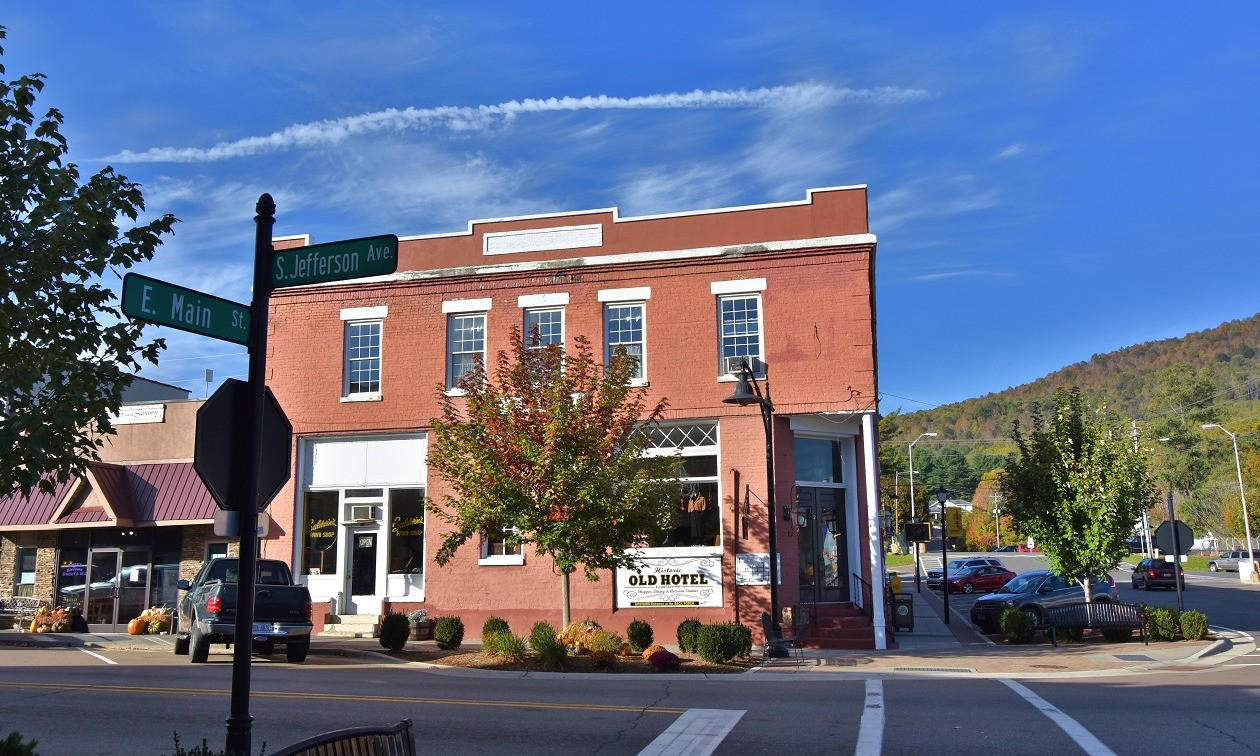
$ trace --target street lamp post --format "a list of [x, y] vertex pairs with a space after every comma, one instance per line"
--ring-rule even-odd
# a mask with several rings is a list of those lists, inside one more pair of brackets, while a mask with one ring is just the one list
[[1001, 509], [994, 505], [993, 513], [994, 511], [996, 539], [996, 548], [1001, 548], [1000, 533], [1000, 519]]
[[[775, 495], [772, 418], [773, 412], [768, 376], [764, 380], [765, 390], [763, 395], [748, 360], [741, 360], [737, 386], [731, 396], [723, 399], [723, 403], [734, 404], [743, 407], [753, 403], [759, 406], [762, 416], [766, 442], [768, 533], [771, 626], [777, 633], [779, 626], [779, 608], [778, 585], [779, 581]], [[788, 650], [781, 644], [772, 644], [768, 637], [765, 641], [770, 648], [770, 657], [788, 657]]]
[[[914, 494], [914, 480], [913, 447], [920, 440], [925, 437], [936, 437], [938, 433], [932, 432], [926, 432], [921, 434], [909, 444], [909, 458], [910, 468], [909, 475], [910, 479], [909, 483], [912, 521], [919, 522]], [[921, 583], [919, 559], [919, 545], [916, 541], [915, 546], [915, 586], [916, 592], [921, 591]]]
[[1227, 434], [1231, 439], [1235, 456], [1244, 525], [1248, 551], [1248, 560], [1251, 566], [1252, 578], [1254, 579], [1255, 562], [1249, 516], [1241, 469], [1241, 465], [1236, 435], [1218, 424], [1203, 424], [1202, 429], [1217, 428]]

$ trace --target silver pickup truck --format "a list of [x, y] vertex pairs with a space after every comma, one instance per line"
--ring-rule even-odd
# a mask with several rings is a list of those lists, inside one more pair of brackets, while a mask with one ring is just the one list
[[[193, 663], [206, 663], [211, 643], [232, 644], [235, 640], [238, 562], [236, 558], [221, 557], [209, 560], [192, 581], [181, 580], [176, 584], [185, 594], [179, 604], [175, 622], [175, 654], [190, 655]], [[284, 646], [288, 662], [302, 663], [309, 651], [312, 628], [312, 601], [306, 586], [294, 585], [288, 565], [281, 561], [264, 559], [257, 562], [252, 639], [253, 651], [269, 656], [277, 646]]]

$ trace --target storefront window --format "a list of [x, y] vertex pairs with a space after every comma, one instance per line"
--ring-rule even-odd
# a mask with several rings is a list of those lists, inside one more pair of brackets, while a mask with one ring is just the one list
[[839, 440], [817, 439], [797, 436], [794, 446], [797, 481], [832, 483], [843, 483], [841, 448]]
[[36, 571], [37, 555], [37, 548], [18, 548], [16, 553], [14, 583], [12, 596], [33, 596]]
[[653, 546], [660, 547], [721, 546], [721, 502], [718, 489], [717, 426], [716, 422], [657, 426], [653, 427], [649, 454], [677, 455], [679, 459], [677, 473], [681, 494], [674, 508], [674, 517], [670, 527]]
[[304, 545], [301, 574], [310, 575], [331, 574], [336, 572], [336, 552], [337, 518], [339, 495], [337, 491], [307, 492], [305, 504], [305, 520], [303, 530]]
[[423, 573], [424, 557], [424, 490], [417, 489], [392, 489], [388, 497], [390, 502], [389, 567], [390, 574], [410, 574], [417, 575]]

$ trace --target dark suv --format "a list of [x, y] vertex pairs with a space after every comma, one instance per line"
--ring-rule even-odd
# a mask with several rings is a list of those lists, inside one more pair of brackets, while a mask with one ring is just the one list
[[1174, 569], [1179, 572], [1183, 590], [1187, 587], [1184, 580], [1184, 570], [1177, 565], [1172, 564], [1162, 558], [1155, 559], [1145, 558], [1139, 562], [1131, 577], [1131, 584], [1134, 589], [1150, 590], [1154, 587], [1166, 588], [1171, 590], [1176, 588], [1177, 578], [1174, 574]]
[[[1047, 570], [1040, 570], [1023, 573], [1012, 579], [993, 593], [977, 599], [970, 611], [971, 621], [985, 633], [998, 632], [998, 621], [1001, 614], [1008, 607], [1018, 608], [1030, 617], [1037, 626], [1042, 625], [1046, 608], [1084, 601], [1084, 589], [1079, 583], [1067, 580]], [[1118, 602], [1118, 593], [1113, 579], [1109, 576], [1098, 577], [1092, 588], [1093, 600], [1099, 602]]]

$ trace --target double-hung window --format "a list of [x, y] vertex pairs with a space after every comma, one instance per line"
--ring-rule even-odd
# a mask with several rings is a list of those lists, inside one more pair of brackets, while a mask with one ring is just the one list
[[627, 356], [635, 360], [636, 366], [631, 375], [631, 383], [637, 385], [647, 384], [646, 339], [646, 302], [652, 294], [649, 287], [600, 290], [597, 299], [604, 304], [604, 367], [609, 367], [618, 347], [623, 348]]
[[344, 374], [342, 400], [352, 401], [367, 399], [379, 399], [381, 395], [381, 383], [383, 320], [387, 314], [387, 306], [352, 308], [341, 310], [341, 318], [345, 325]]
[[524, 564], [523, 548], [520, 544], [511, 542], [518, 532], [513, 528], [500, 527], [489, 530], [483, 534], [481, 553], [479, 564], [484, 565], [517, 565]]
[[764, 340], [761, 293], [765, 288], [765, 279], [749, 279], [747, 280], [715, 282], [711, 285], [712, 294], [717, 295], [719, 336], [719, 375], [729, 375], [737, 372], [742, 361], [746, 360], [757, 377], [764, 376]]
[[551, 345], [558, 345], [563, 352], [565, 345], [565, 307], [570, 299], [568, 293], [548, 293], [546, 294], [522, 295], [518, 298], [518, 306], [524, 310], [523, 329], [523, 337], [526, 348], [541, 349]]
[[447, 316], [447, 365], [446, 386], [448, 391], [458, 391], [458, 383], [463, 376], [472, 371], [478, 356], [485, 360], [487, 315], [491, 302], [489, 298], [473, 300], [456, 300], [443, 303], [443, 311]]

